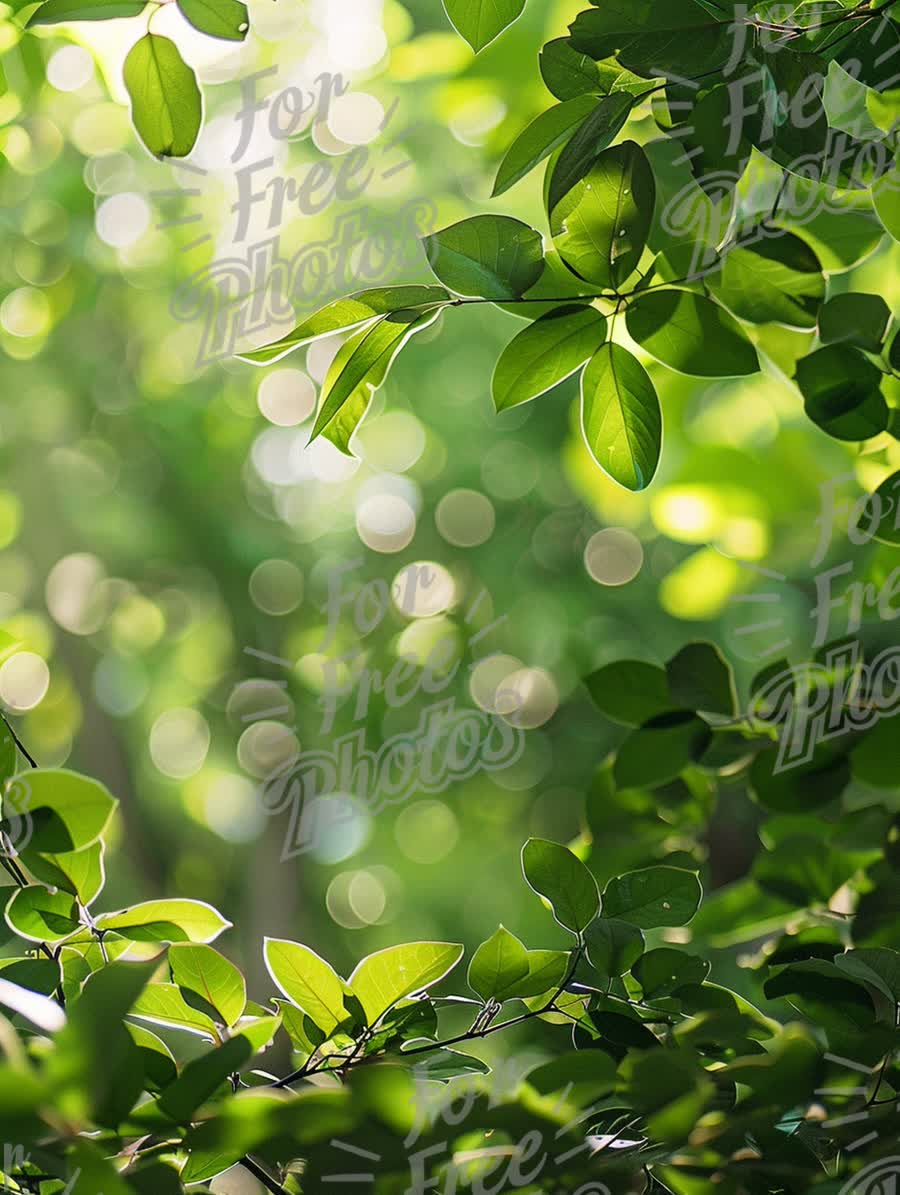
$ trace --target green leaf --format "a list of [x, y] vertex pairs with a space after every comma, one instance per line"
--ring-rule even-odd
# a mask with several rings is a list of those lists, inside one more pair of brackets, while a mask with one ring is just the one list
[[644, 936], [638, 927], [627, 922], [603, 915], [594, 921], [585, 932], [585, 939], [589, 961], [598, 973], [605, 977], [619, 976], [625, 973], [640, 956], [644, 949]]
[[710, 964], [706, 960], [671, 947], [660, 947], [643, 954], [631, 968], [631, 973], [641, 986], [645, 999], [668, 996], [687, 984], [701, 984], [709, 974]]
[[854, 777], [876, 788], [895, 789], [898, 783], [896, 760], [897, 737], [900, 732], [900, 715], [896, 714], [890, 717], [884, 716], [865, 734], [862, 740], [851, 752], [849, 757], [851, 769]]
[[524, 1080], [542, 1095], [550, 1095], [561, 1091], [565, 1093], [565, 1099], [587, 1103], [596, 1098], [610, 1093], [614, 1089], [616, 1080], [616, 1064], [613, 1058], [596, 1050], [579, 1050], [566, 1052], [528, 1072]]
[[558, 99], [566, 101], [601, 89], [600, 75], [596, 64], [589, 56], [573, 51], [565, 38], [557, 38], [545, 44], [539, 54], [539, 67], [544, 82], [550, 92]]
[[880, 390], [881, 371], [856, 348], [842, 344], [832, 344], [817, 350], [797, 362], [796, 381], [804, 399], [806, 413], [824, 432], [837, 439], [851, 441], [867, 440], [886, 430], [889, 414], [887, 404]]
[[696, 873], [668, 866], [656, 866], [630, 872], [610, 880], [602, 895], [602, 916], [616, 918], [645, 929], [667, 926], [680, 926], [689, 923], [699, 906], [703, 891]]
[[370, 328], [359, 334], [347, 356], [342, 359], [334, 372], [330, 372], [321, 394], [321, 404], [310, 438], [310, 442], [316, 439], [333, 421], [361, 387], [366, 386], [372, 392], [382, 384], [396, 355], [413, 335], [433, 323], [439, 314], [437, 310], [423, 313], [412, 310], [395, 312], [381, 318]]
[[716, 646], [707, 642], [694, 642], [686, 645], [666, 664], [666, 673], [669, 689], [676, 703], [688, 709], [717, 714], [730, 718], [736, 713], [737, 699], [733, 673], [730, 665]]
[[547, 191], [547, 210], [552, 213], [562, 198], [585, 177], [597, 159], [611, 144], [623, 127], [635, 103], [635, 97], [625, 92], [610, 94], [598, 103], [563, 149], [551, 170]]
[[461, 959], [464, 949], [462, 945], [438, 942], [420, 942], [387, 948], [370, 955], [358, 964], [348, 981], [353, 994], [359, 999], [370, 1026], [400, 999], [413, 993], [420, 992], [443, 979]]
[[51, 893], [41, 885], [30, 885], [14, 892], [7, 905], [5, 915], [7, 923], [13, 931], [23, 938], [37, 942], [59, 942], [81, 927], [76, 902], [70, 894], [62, 892]]
[[627, 726], [638, 727], [656, 716], [671, 711], [674, 705], [666, 673], [663, 669], [643, 661], [629, 660], [618, 660], [602, 667], [586, 677], [584, 682], [594, 703], [606, 717], [613, 721]]
[[191, 25], [201, 32], [220, 39], [243, 41], [246, 37], [249, 26], [247, 7], [238, 0], [177, 0], [179, 9]]
[[592, 307], [572, 304], [559, 307], [545, 314], [517, 334], [501, 353], [492, 377], [492, 393], [495, 406], [498, 412], [531, 400], [546, 392], [568, 377], [589, 360], [606, 339], [607, 322], [604, 316]]
[[655, 204], [655, 185], [652, 171], [644, 151], [635, 142], [627, 141], [604, 151], [599, 155], [585, 176], [572, 187], [550, 211], [550, 226], [555, 246], [565, 262], [578, 276], [597, 286], [619, 289], [637, 267], [643, 253], [652, 222]]
[[522, 866], [524, 875], [530, 887], [549, 902], [556, 920], [566, 928], [577, 934], [584, 930], [595, 918], [599, 910], [599, 897], [596, 881], [586, 866], [566, 846], [547, 840], [531, 837], [522, 848]]
[[481, 215], [464, 220], [422, 239], [430, 267], [440, 281], [457, 294], [494, 300], [508, 300], [520, 297], [537, 282], [543, 269], [543, 243], [539, 233], [519, 220], [499, 215]]
[[757, 372], [759, 367], [756, 351], [732, 316], [705, 297], [679, 289], [662, 289], [638, 295], [629, 306], [626, 315], [626, 324], [631, 337], [661, 363], [676, 371], [693, 376], [716, 377], [740, 376]]
[[621, 788], [640, 788], [657, 786], [675, 779], [687, 767], [701, 758], [712, 740], [712, 731], [706, 722], [689, 711], [674, 711], [654, 717], [629, 736], [618, 749], [613, 772], [616, 785]]
[[105, 831], [118, 803], [99, 782], [64, 769], [36, 769], [15, 778], [10, 790], [3, 798], [4, 818], [27, 814], [33, 824], [29, 846], [34, 851], [52, 854], [78, 851], [96, 842]]
[[239, 359], [258, 365], [271, 364], [292, 351], [339, 331], [349, 331], [390, 312], [450, 301], [450, 295], [444, 288], [435, 286], [408, 285], [384, 287], [361, 291], [348, 297], [335, 300], [305, 319], [286, 335], [273, 343], [239, 355]]
[[55, 1091], [56, 1105], [65, 1116], [91, 1116], [103, 1127], [116, 1127], [131, 1109], [141, 1093], [144, 1079], [138, 1047], [123, 1022], [155, 969], [157, 963], [134, 963], [112, 962], [89, 977], [77, 999], [67, 1002], [68, 1023], [56, 1038], [56, 1049], [46, 1060], [47, 1076]]
[[867, 505], [867, 510], [871, 511], [878, 520], [877, 528], [874, 533], [874, 538], [880, 542], [894, 546], [900, 546], [900, 483], [900, 470], [889, 476], [877, 489]]
[[[195, 1111], [207, 1100], [235, 1073], [245, 1066], [259, 1050], [259, 1045], [249, 1033], [238, 1032], [227, 1041], [205, 1054], [186, 1063], [175, 1082], [161, 1094], [158, 1107], [176, 1123], [189, 1124]], [[274, 1032], [279, 1022], [277, 1017], [267, 1017], [264, 1038]]]
[[762, 806], [778, 812], [803, 813], [822, 808], [841, 795], [850, 781], [850, 772], [847, 760], [841, 757], [835, 758], [814, 754], [810, 762], [782, 768], [778, 765], [778, 750], [774, 747], [761, 752], [754, 760], [748, 774], [750, 789]]
[[133, 17], [140, 14], [147, 5], [147, 0], [47, 0], [28, 18], [27, 27], [65, 22], [102, 20]]
[[501, 1001], [505, 998], [503, 994], [509, 986], [528, 975], [527, 952], [521, 941], [501, 925], [492, 936], [478, 947], [469, 964], [467, 979], [470, 988], [485, 1002], [493, 999]]
[[214, 908], [205, 902], [179, 898], [149, 901], [119, 911], [98, 915], [95, 921], [99, 929], [114, 930], [119, 934], [135, 942], [184, 942], [209, 943], [232, 925]]
[[30, 843], [19, 851], [20, 860], [36, 879], [47, 885], [60, 888], [77, 896], [81, 904], [87, 908], [102, 891], [105, 881], [104, 858], [104, 843], [98, 841], [78, 851], [53, 854], [38, 852]]
[[900, 954], [896, 950], [885, 948], [856, 948], [836, 956], [834, 962], [837, 967], [846, 973], [875, 987], [894, 1003], [900, 1002]]
[[593, 109], [596, 102], [592, 96], [579, 95], [542, 113], [519, 135], [506, 152], [498, 170], [491, 197], [500, 195], [517, 183], [558, 147], [566, 142]]
[[270, 975], [284, 995], [298, 1007], [328, 1036], [350, 1015], [344, 1003], [344, 986], [342, 980], [328, 963], [307, 946], [285, 940], [266, 938], [264, 948], [265, 962]]
[[557, 989], [562, 982], [569, 965], [570, 957], [568, 952], [551, 950], [526, 950], [527, 973], [524, 977], [509, 985], [504, 994], [503, 999], [527, 999]]
[[[0, 717], [0, 790], [5, 787], [6, 783], [18, 770], [18, 750], [9, 725], [4, 718]], [[18, 809], [18, 813], [24, 812]]]
[[644, 490], [652, 480], [658, 466], [662, 441], [662, 421], [658, 398], [649, 376], [634, 356], [620, 345], [610, 343], [602, 346], [588, 364], [582, 376], [581, 393], [581, 426], [589, 451], [598, 465], [623, 487], [632, 491]]
[[620, 64], [648, 78], [664, 75], [673, 77], [709, 74], [728, 61], [734, 41], [734, 23], [727, 16], [716, 18], [694, 0], [678, 0], [677, 5], [668, 0], [604, 0], [603, 4], [579, 14], [570, 28], [569, 44], [577, 51], [588, 54], [598, 61], [616, 54]]
[[453, 25], [476, 53], [486, 47], [520, 16], [525, 6], [525, 0], [442, 0], [444, 9]]
[[209, 1015], [187, 1004], [179, 988], [175, 984], [154, 982], [145, 987], [131, 1008], [131, 1015], [161, 1025], [179, 1029], [215, 1040], [217, 1033], [214, 1021]]
[[177, 1067], [173, 1056], [167, 1045], [158, 1037], [143, 1026], [125, 1021], [125, 1026], [138, 1048], [142, 1060], [145, 1077], [156, 1089], [169, 1085], [177, 1076]]
[[131, 101], [133, 122], [147, 149], [156, 156], [183, 157], [190, 153], [196, 141], [202, 121], [202, 100], [194, 72], [184, 61], [175, 43], [164, 37], [149, 32], [135, 44], [126, 58], [124, 66], [124, 81]]
[[857, 293], [846, 293], [837, 295], [824, 304], [819, 313], [818, 326], [820, 339], [825, 343], [846, 343], [874, 353], [879, 353], [891, 316], [890, 308], [880, 295]]
[[200, 996], [206, 1004], [216, 1011], [224, 1024], [230, 1027], [243, 1015], [246, 1004], [246, 986], [243, 975], [229, 960], [207, 945], [175, 944], [169, 947], [168, 959], [173, 981], [182, 990]]
[[776, 322], [790, 327], [808, 329], [815, 327], [818, 312], [826, 292], [826, 282], [821, 263], [812, 248], [798, 237], [788, 233], [782, 233], [774, 239], [765, 238], [753, 244], [739, 245], [727, 253], [720, 267], [706, 277], [705, 282], [722, 304], [737, 317], [758, 324]]

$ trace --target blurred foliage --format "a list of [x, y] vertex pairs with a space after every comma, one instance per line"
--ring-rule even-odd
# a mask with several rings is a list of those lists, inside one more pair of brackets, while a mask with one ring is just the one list
[[[570, 1138], [574, 1161], [542, 1168], [533, 1189], [570, 1191], [592, 1178], [614, 1191], [737, 1192], [838, 1191], [848, 1172], [889, 1152], [896, 1133], [897, 766], [893, 720], [870, 720], [848, 636], [891, 673], [897, 540], [894, 524], [897, 250], [888, 195], [866, 190], [806, 227], [826, 285], [811, 323], [742, 322], [764, 371], [737, 378], [676, 373], [627, 340], [662, 402], [665, 436], [653, 485], [634, 494], [598, 471], [582, 435], [578, 382], [569, 377], [533, 403], [492, 402], [491, 370], [523, 323], [509, 304], [456, 305], [417, 333], [371, 401], [347, 456], [325, 436], [308, 445], [316, 406], [339, 376], [340, 333], [258, 369], [240, 361], [354, 290], [436, 282], [416, 238], [491, 212], [552, 233], [538, 170], [491, 198], [510, 144], [552, 105], [556, 44], [582, 5], [531, 1], [496, 40], [469, 19], [479, 3], [446, 5], [476, 57], [432, 3], [257, 0], [244, 37], [206, 37], [195, 23], [242, 5], [171, 4], [71, 25], [41, 24], [38, 4], [0, 7], [3, 262], [0, 535], [0, 701], [39, 770], [31, 773], [11, 736], [2, 744], [10, 889], [5, 972], [0, 1139], [33, 1154], [31, 1190], [124, 1191], [179, 1191], [185, 1132], [199, 1182], [250, 1153], [263, 1180], [308, 1190], [360, 1163], [331, 1140], [378, 1155], [383, 1191], [407, 1189], [412, 1155], [454, 1137], [468, 1189], [501, 1178], [478, 1150], [520, 1144], [512, 1188]], [[380, 809], [350, 799], [310, 850], [295, 853], [291, 803], [271, 798], [292, 759], [363, 729], [370, 751], [413, 727], [434, 702], [422, 686], [398, 709], [384, 682], [405, 655], [422, 665], [446, 641], [459, 665], [439, 696], [517, 727], [525, 745], [516, 763]], [[423, 971], [383, 1021], [350, 975], [360, 959], [403, 942], [466, 945], [450, 989], [476, 1007], [409, 997], [447, 971]], [[153, 140], [169, 101], [122, 74], [150, 19], [153, 37], [170, 37], [203, 97], [195, 141]], [[890, 422], [866, 438], [839, 439], [807, 418], [821, 377], [865, 381], [874, 367]], [[806, 707], [856, 716], [795, 770], [776, 770], [780, 729]], [[337, 990], [342, 1017], [311, 1009], [271, 957], [279, 941], [318, 957], [316, 996]], [[674, 88], [632, 109], [617, 139], [645, 148], [679, 110]], [[429, 1123], [408, 1146], [421, 1073], [368, 1062], [416, 1038], [429, 1068]], [[252, 259], [289, 262], [309, 289], [285, 304], [286, 266], [258, 316], [246, 313]], [[519, 844], [528, 838], [572, 847], [525, 877], [553, 906], [558, 925], [520, 882]], [[892, 127], [894, 93], [883, 78], [862, 99], [881, 140]], [[563, 975], [534, 995], [510, 996], [536, 967], [559, 968]], [[629, 903], [646, 875], [679, 882], [648, 905]], [[430, 569], [422, 606], [404, 601], [413, 564]], [[534, 1015], [495, 1035], [503, 999]], [[294, 1095], [245, 1090], [300, 1071]], [[529, 1081], [496, 1098], [504, 1059]], [[464, 1061], [432, 1044], [470, 1031]], [[290, 87], [307, 98], [300, 133], [281, 136], [298, 112]], [[362, 196], [336, 184], [372, 172]], [[441, 1104], [457, 1095], [465, 1112], [455, 1123]], [[348, 601], [334, 620], [334, 576]], [[277, 179], [307, 180], [304, 200]], [[780, 292], [809, 300], [794, 277]], [[596, 885], [604, 907], [584, 913]]]

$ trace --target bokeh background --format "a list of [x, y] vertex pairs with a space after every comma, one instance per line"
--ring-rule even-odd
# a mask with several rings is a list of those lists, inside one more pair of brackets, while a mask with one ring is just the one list
[[[403, 939], [446, 938], [476, 945], [502, 921], [535, 947], [562, 944], [564, 936], [523, 887], [518, 850], [529, 833], [572, 842], [592, 833], [598, 879], [682, 850], [701, 863], [715, 838], [711, 885], [735, 893], [753, 855], [754, 813], [745, 792], [725, 786], [708, 836], [682, 841], [661, 808], [607, 809], [593, 783], [597, 766], [624, 735], [592, 708], [582, 677], [622, 656], [662, 661], [691, 638], [720, 643], [745, 687], [778, 641], [792, 660], [809, 658], [822, 484], [839, 477], [838, 499], [872, 488], [900, 465], [897, 442], [887, 436], [860, 449], [829, 439], [807, 420], [789, 375], [809, 336], [757, 329], [769, 365], [765, 375], [712, 385], [651, 367], [662, 395], [666, 430], [661, 472], [647, 494], [627, 494], [595, 469], [579, 437], [577, 385], [567, 382], [533, 404], [496, 416], [489, 376], [500, 349], [522, 325], [513, 314], [483, 305], [452, 311], [411, 345], [375, 399], [348, 459], [325, 441], [306, 447], [318, 390], [340, 341], [331, 337], [261, 370], [231, 357], [199, 364], [204, 321], [173, 316], [173, 295], [211, 295], [210, 273], [276, 233], [284, 258], [330, 236], [342, 214], [363, 209], [398, 251], [383, 281], [429, 278], [402, 214], [418, 202], [439, 227], [480, 211], [505, 211], [543, 229], [540, 170], [498, 202], [489, 199], [496, 164], [515, 133], [553, 102], [537, 74], [537, 51], [581, 6], [531, 2], [524, 17], [476, 60], [433, 0], [251, 0], [252, 34], [238, 47], [194, 33], [169, 3], [153, 15], [153, 31], [172, 35], [203, 82], [207, 119], [188, 168], [153, 161], [133, 133], [120, 77], [125, 51], [145, 31], [146, 18], [21, 33], [22, 5], [0, 5], [0, 221], [0, 627], [14, 643], [0, 665], [0, 701], [40, 764], [74, 767], [101, 778], [123, 803], [103, 907], [168, 893], [211, 900], [236, 924], [221, 946], [245, 968], [259, 996], [270, 993], [258, 948], [264, 933], [308, 942], [346, 974], [363, 954]], [[266, 813], [259, 786], [280, 760], [322, 744], [323, 633], [329, 569], [359, 559], [358, 577], [391, 585], [411, 563], [429, 562], [439, 583], [419, 607], [395, 602], [363, 641], [367, 666], [385, 673], [402, 653], [425, 659], [435, 641], [451, 635], [465, 664], [449, 692], [462, 707], [493, 709], [497, 690], [515, 688], [527, 747], [515, 766], [376, 813], [357, 803], [310, 853], [282, 861], [289, 816]], [[238, 165], [274, 158], [254, 185], [344, 157], [364, 146], [377, 169], [363, 199], [306, 216], [288, 204], [276, 228], [261, 202], [243, 242], [234, 235]], [[277, 65], [260, 96], [337, 71], [352, 85], [299, 139], [274, 139], [263, 114], [244, 157], [233, 163], [242, 79]], [[879, 292], [898, 308], [900, 254], [863, 211], [831, 250], [834, 288]], [[855, 577], [882, 580], [892, 567], [889, 548], [847, 542], [845, 513], [822, 566], [851, 559]], [[374, 694], [364, 721], [369, 748], [415, 724], [428, 695], [397, 711]], [[737, 984], [742, 919], [737, 916], [718, 977]], [[770, 591], [770, 626], [748, 634], [760, 611], [735, 598]], [[244, 348], [281, 334], [292, 321], [272, 322], [243, 340]], [[334, 734], [356, 728], [353, 693], [337, 714]], [[346, 616], [336, 643], [345, 651], [361, 640]], [[627, 130], [639, 141], [655, 135], [647, 118]]]

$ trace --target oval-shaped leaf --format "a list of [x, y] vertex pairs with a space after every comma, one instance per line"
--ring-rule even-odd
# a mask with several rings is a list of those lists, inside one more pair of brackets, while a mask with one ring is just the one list
[[557, 38], [544, 45], [539, 56], [539, 67], [544, 82], [551, 94], [562, 101], [601, 90], [600, 76], [597, 65], [590, 57], [571, 49], [566, 38]]
[[247, 7], [238, 0], [177, 0], [179, 9], [191, 25], [201, 32], [220, 39], [240, 41], [245, 39], [249, 27]]
[[147, 5], [147, 0], [47, 0], [31, 16], [26, 25], [31, 26], [68, 22], [104, 20], [118, 18], [129, 18], [140, 14]]
[[704, 720], [689, 711], [673, 711], [653, 718], [627, 738], [618, 749], [613, 772], [616, 783], [621, 788], [635, 788], [654, 787], [675, 779], [686, 767], [700, 759], [712, 741], [712, 730]]
[[77, 906], [73, 897], [67, 893], [61, 892], [51, 893], [41, 885], [30, 885], [15, 892], [6, 907], [5, 915], [7, 923], [14, 932], [25, 939], [37, 942], [61, 941], [80, 928]]
[[696, 873], [667, 866], [657, 866], [630, 872], [610, 880], [602, 895], [602, 917], [613, 917], [644, 929], [686, 925], [699, 908], [702, 892], [701, 885]]
[[521, 941], [501, 925], [493, 935], [478, 947], [470, 962], [467, 975], [468, 985], [486, 1002], [491, 999], [502, 1000], [507, 989], [528, 974], [527, 952]]
[[644, 151], [635, 142], [627, 141], [600, 154], [586, 175], [567, 192], [550, 213], [550, 226], [555, 246], [563, 259], [578, 276], [598, 286], [618, 289], [633, 272], [641, 259], [652, 222], [655, 204], [655, 185], [652, 171]]
[[15, 777], [3, 799], [4, 817], [13, 819], [18, 815], [30, 818], [32, 830], [28, 845], [33, 851], [51, 854], [79, 851], [97, 842], [106, 829], [118, 803], [99, 782], [64, 769], [36, 769]]
[[687, 984], [701, 984], [709, 974], [710, 964], [706, 960], [671, 947], [660, 947], [643, 954], [631, 968], [631, 973], [641, 986], [646, 999], [668, 996]]
[[492, 193], [493, 198], [500, 195], [517, 183], [559, 146], [565, 143], [593, 109], [596, 102], [592, 96], [581, 95], [555, 106], [538, 116], [516, 139], [507, 151], [498, 169]]
[[213, 906], [201, 901], [179, 898], [144, 902], [126, 909], [97, 916], [96, 923], [99, 928], [113, 930], [118, 934], [133, 941], [168, 943], [184, 942], [209, 943], [232, 925]]
[[599, 896], [596, 881], [586, 866], [565, 846], [548, 840], [532, 838], [524, 846], [522, 852], [522, 866], [525, 877], [530, 887], [550, 903], [555, 919], [566, 928], [576, 933], [583, 931], [596, 918], [599, 908]]
[[727, 253], [720, 267], [706, 277], [706, 284], [724, 306], [736, 316], [756, 324], [775, 322], [791, 327], [807, 329], [815, 327], [818, 312], [826, 291], [826, 282], [820, 261], [810, 246], [793, 234], [783, 233], [773, 239], [765, 238], [753, 244], [739, 245]]
[[758, 372], [759, 366], [756, 351], [732, 316], [707, 298], [689, 291], [666, 288], [637, 295], [627, 310], [626, 322], [629, 333], [649, 354], [671, 369], [694, 376], [713, 377], [739, 376]]
[[498, 412], [536, 398], [570, 376], [589, 359], [606, 340], [607, 322], [604, 316], [592, 307], [580, 305], [565, 305], [545, 314], [517, 334], [501, 353], [492, 377], [492, 396]]
[[507, 216], [483, 215], [469, 218], [422, 239], [431, 269], [441, 282], [459, 295], [501, 300], [519, 298], [537, 282], [543, 270], [543, 242], [539, 233], [519, 220]]
[[124, 81], [131, 101], [133, 122], [147, 149], [156, 156], [184, 157], [194, 146], [202, 122], [202, 100], [194, 72], [184, 61], [175, 43], [164, 37], [149, 32], [135, 44], [127, 56], [124, 65]]
[[846, 343], [873, 353], [879, 353], [891, 316], [890, 308], [880, 295], [857, 293], [844, 293], [836, 296], [826, 302], [819, 312], [818, 327], [820, 339], [826, 344], [837, 343]]
[[706, 642], [696, 642], [685, 645], [665, 666], [669, 689], [677, 705], [685, 708], [732, 717], [736, 711], [737, 699], [733, 674], [730, 664], [714, 644]]
[[627, 726], [637, 727], [657, 716], [672, 710], [675, 704], [669, 689], [666, 673], [662, 668], [643, 661], [619, 660], [604, 666], [586, 677], [584, 682], [596, 706], [611, 720]]
[[270, 975], [284, 995], [305, 1013], [327, 1036], [350, 1015], [344, 1003], [344, 986], [342, 980], [328, 963], [313, 951], [304, 945], [285, 940], [267, 938], [264, 947], [265, 962]]
[[609, 343], [602, 346], [587, 365], [581, 382], [581, 424], [587, 446], [597, 464], [622, 486], [633, 491], [640, 491], [648, 486], [658, 467], [662, 441], [662, 420], [658, 397], [648, 374], [634, 356], [621, 346]]
[[437, 942], [420, 942], [387, 948], [370, 955], [358, 964], [348, 981], [353, 993], [359, 1000], [370, 1026], [399, 999], [436, 984], [458, 963], [463, 953], [463, 945]]
[[625, 973], [640, 956], [644, 949], [644, 936], [637, 926], [613, 917], [602, 916], [594, 921], [585, 932], [585, 940], [589, 961], [599, 974], [605, 977], [619, 976]]
[[797, 361], [796, 382], [803, 396], [806, 413], [827, 434], [839, 440], [864, 441], [883, 432], [888, 425], [889, 409], [880, 389], [881, 371], [856, 348], [843, 344], [830, 344]]
[[199, 944], [173, 944], [167, 955], [173, 981], [181, 990], [186, 999], [190, 1002], [186, 993], [192, 993], [202, 998], [205, 1004], [217, 1012], [223, 1024], [230, 1027], [243, 1015], [246, 1004], [246, 985], [243, 976], [236, 966], [210, 946]]

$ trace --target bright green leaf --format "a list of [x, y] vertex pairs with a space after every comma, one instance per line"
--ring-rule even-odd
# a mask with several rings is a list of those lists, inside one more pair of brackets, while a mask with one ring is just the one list
[[661, 363], [676, 371], [694, 376], [717, 377], [739, 376], [758, 372], [759, 366], [756, 351], [732, 316], [707, 298], [688, 291], [666, 288], [637, 295], [626, 312], [626, 324], [631, 337]]
[[559, 307], [545, 314], [517, 334], [501, 353], [492, 377], [492, 393], [496, 410], [501, 411], [538, 397], [568, 377], [589, 360], [606, 339], [607, 322], [604, 316], [594, 308], [572, 304]]
[[175, 43], [167, 38], [148, 33], [135, 44], [126, 58], [124, 66], [124, 80], [131, 101], [133, 122], [147, 149], [156, 156], [183, 157], [190, 153], [197, 139], [202, 119], [202, 100], [194, 72], [184, 61]]
[[430, 267], [440, 281], [459, 295], [498, 300], [508, 300], [520, 297], [538, 281], [544, 265], [542, 238], [539, 233], [520, 221], [507, 216], [484, 215], [469, 218], [422, 239]]
[[576, 933], [583, 931], [596, 917], [599, 909], [599, 897], [596, 882], [587, 867], [566, 846], [543, 839], [530, 838], [522, 849], [522, 866], [525, 877], [531, 888], [550, 903], [555, 918], [563, 926]]
[[587, 446], [596, 463], [622, 486], [633, 491], [643, 490], [650, 484], [658, 466], [662, 442], [662, 417], [656, 392], [646, 371], [632, 354], [618, 344], [604, 344], [594, 355], [582, 375], [581, 394], [581, 424]]

